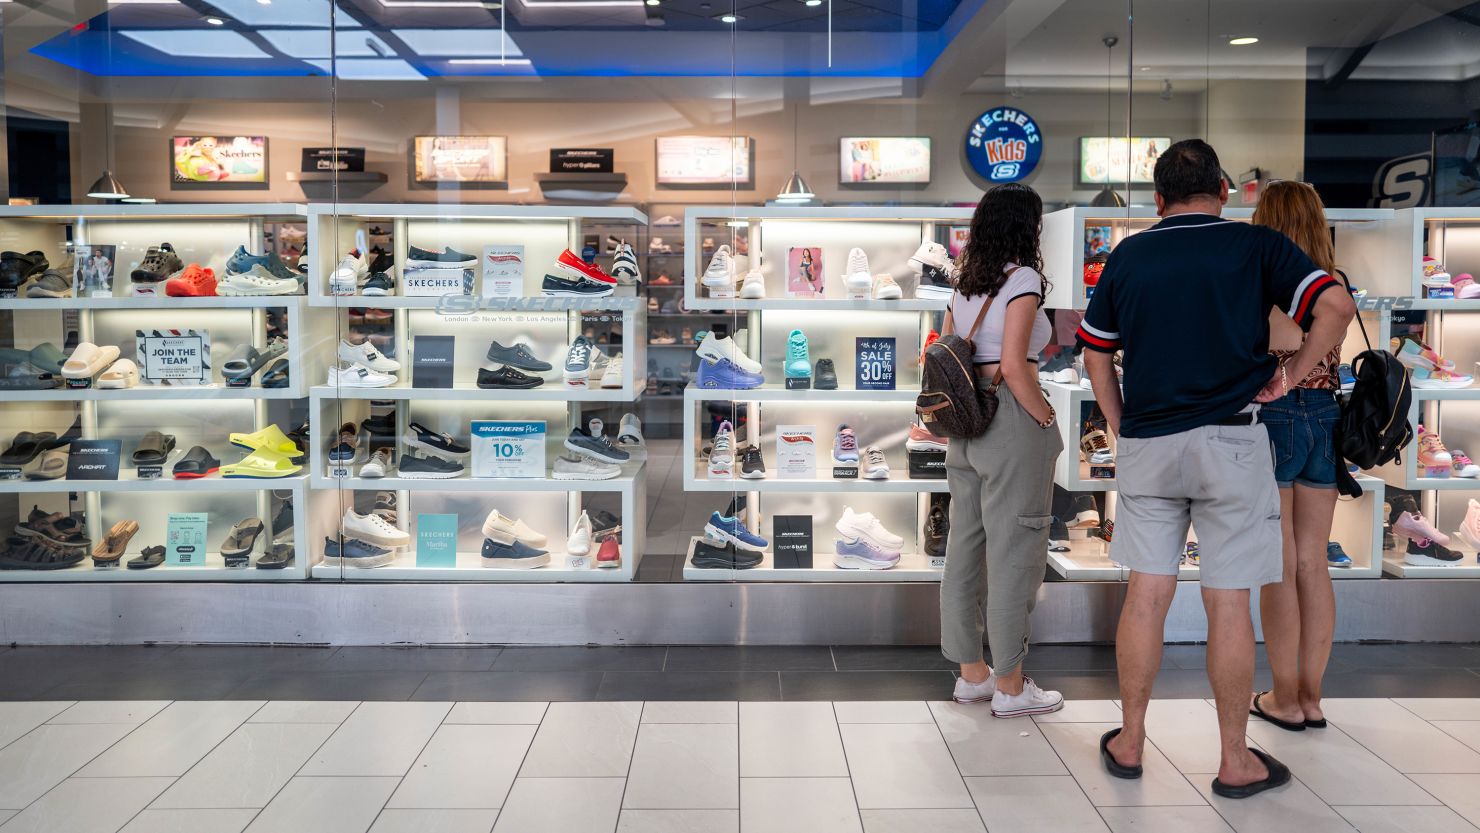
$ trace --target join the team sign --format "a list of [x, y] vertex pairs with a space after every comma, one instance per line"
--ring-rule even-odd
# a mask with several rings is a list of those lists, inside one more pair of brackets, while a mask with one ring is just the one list
[[966, 157], [975, 172], [983, 178], [994, 183], [1016, 182], [1025, 178], [1036, 168], [1042, 154], [1042, 136], [1035, 121], [1026, 112], [1010, 107], [998, 107], [985, 112], [973, 122], [966, 137]]

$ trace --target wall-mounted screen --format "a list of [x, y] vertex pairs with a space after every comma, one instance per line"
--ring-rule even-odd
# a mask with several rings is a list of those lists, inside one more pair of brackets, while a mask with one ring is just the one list
[[1083, 186], [1125, 184], [1128, 178], [1131, 183], [1152, 183], [1155, 161], [1172, 142], [1169, 137], [1080, 137], [1078, 183]]
[[846, 185], [871, 184], [928, 184], [930, 180], [931, 160], [931, 140], [927, 137], [843, 137], [840, 141], [840, 183]]
[[172, 184], [267, 184], [267, 136], [176, 136], [171, 138]]
[[413, 147], [414, 182], [425, 184], [464, 183], [485, 185], [507, 183], [507, 138], [502, 136], [416, 136]]
[[749, 186], [753, 185], [751, 164], [753, 150], [749, 138], [721, 136], [667, 136], [656, 139], [656, 160], [657, 182], [658, 186]]

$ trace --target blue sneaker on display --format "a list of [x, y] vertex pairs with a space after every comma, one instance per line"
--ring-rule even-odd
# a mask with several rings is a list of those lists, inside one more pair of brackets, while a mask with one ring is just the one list
[[1333, 541], [1329, 541], [1327, 548], [1327, 561], [1329, 567], [1342, 568], [1350, 568], [1353, 564], [1352, 559], [1344, 552], [1340, 543]]
[[750, 532], [738, 518], [722, 516], [718, 511], [712, 513], [705, 527], [705, 534], [712, 539], [732, 544], [739, 549], [755, 552], [763, 552], [768, 546], [768, 541]]
[[744, 390], [760, 387], [765, 381], [762, 373], [753, 373], [745, 370], [727, 359], [714, 360], [705, 358], [700, 360], [697, 381], [698, 387], [708, 389], [727, 389]]
[[240, 245], [228, 260], [226, 266], [226, 273], [230, 275], [245, 274], [249, 273], [254, 265], [260, 265], [274, 277], [281, 279], [293, 279], [303, 281], [304, 277], [287, 266], [274, 251], [266, 255], [252, 255], [247, 252], [244, 245]]
[[546, 566], [550, 563], [550, 556], [547, 551], [527, 545], [516, 539], [510, 544], [503, 544], [485, 538], [481, 550], [483, 567], [499, 569], [531, 569]]
[[890, 569], [898, 564], [901, 554], [897, 551], [888, 551], [865, 539], [861, 538], [851, 541], [837, 539], [834, 560], [835, 566], [841, 569], [860, 569], [875, 570]]
[[799, 329], [793, 329], [788, 336], [784, 374], [789, 388], [810, 387], [812, 372], [806, 335]]

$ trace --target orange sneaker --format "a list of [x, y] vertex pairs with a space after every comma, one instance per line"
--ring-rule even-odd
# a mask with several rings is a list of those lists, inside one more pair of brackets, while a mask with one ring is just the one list
[[910, 451], [946, 451], [948, 446], [948, 439], [935, 436], [917, 421], [911, 424], [906, 441], [906, 448]]
[[179, 297], [210, 297], [216, 295], [216, 280], [212, 269], [191, 263], [180, 273], [170, 278], [165, 284], [165, 295]]

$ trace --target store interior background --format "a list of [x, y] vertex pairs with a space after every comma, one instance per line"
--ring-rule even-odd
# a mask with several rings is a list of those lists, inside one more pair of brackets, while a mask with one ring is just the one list
[[[327, 0], [169, 0], [146, 4], [97, 0], [17, 0], [0, 4], [4, 44], [3, 96], [8, 127], [8, 195], [88, 204], [84, 191], [101, 170], [111, 169], [133, 193], [168, 202], [347, 202], [542, 203], [534, 174], [546, 171], [550, 147], [611, 147], [628, 183], [618, 202], [681, 218], [684, 205], [763, 205], [797, 169], [825, 204], [912, 205], [973, 204], [983, 189], [961, 160], [962, 138], [974, 117], [1004, 104], [1030, 112], [1046, 138], [1043, 162], [1027, 180], [1051, 207], [1088, 204], [1101, 190], [1074, 182], [1080, 136], [1203, 136], [1216, 147], [1234, 179], [1256, 167], [1267, 178], [1302, 178], [1317, 184], [1332, 207], [1402, 206], [1373, 193], [1373, 178], [1384, 161], [1427, 150], [1432, 130], [1474, 119], [1480, 99], [1480, 3], [1440, 0], [832, 0], [814, 8], [798, 0], [662, 0], [658, 6], [567, 3], [554, 8], [513, 0], [504, 8], [342, 0], [332, 25]], [[457, 76], [376, 78], [364, 39], [399, 28], [442, 30], [481, 60], [496, 43], [502, 14], [515, 41], [576, 57], [591, 70], [548, 74], [476, 65]], [[250, 190], [188, 191], [170, 187], [166, 148], [171, 135], [268, 135], [270, 183]], [[655, 138], [676, 134], [747, 135], [754, 147], [754, 188], [687, 190], [658, 188], [653, 170]], [[408, 148], [414, 135], [507, 135], [509, 187], [488, 190], [420, 187], [409, 182]], [[931, 183], [923, 188], [848, 188], [838, 184], [838, 138], [844, 136], [930, 136], [933, 148]], [[255, 75], [193, 37], [230, 32], [265, 48], [260, 28], [244, 22], [267, 7], [291, 10], [295, 23], [271, 26], [308, 34], [309, 54], [341, 74]], [[650, 545], [655, 553], [677, 554], [713, 500], [690, 500], [676, 472], [650, 481]], [[368, 169], [388, 175], [384, 185], [307, 186], [288, 180], [303, 147], [366, 147]], [[200, 74], [132, 69], [114, 17], [174, 32], [179, 65], [195, 65]], [[42, 45], [86, 36], [86, 50], [108, 49], [87, 73], [37, 53]], [[654, 438], [673, 434], [674, 410], [656, 402], [638, 404]], [[1115, 187], [1135, 205], [1151, 202], [1147, 185]], [[1259, 37], [1250, 47], [1228, 44], [1238, 35]], [[446, 61], [446, 49], [432, 49], [427, 61]], [[837, 66], [825, 64], [830, 39]]]

